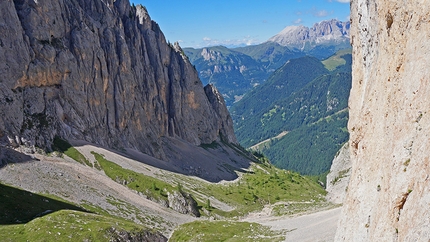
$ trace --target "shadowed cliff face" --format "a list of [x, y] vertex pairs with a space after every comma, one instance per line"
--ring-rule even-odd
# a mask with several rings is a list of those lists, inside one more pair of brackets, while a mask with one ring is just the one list
[[[67, 138], [80, 139], [115, 148], [134, 148], [159, 158], [166, 157], [161, 147], [161, 137], [176, 137], [196, 145], [216, 141], [221, 133], [230, 142], [236, 142], [228, 112], [222, 99], [219, 106], [211, 104], [194, 69], [177, 45], [173, 46], [167, 43], [158, 25], [151, 20], [143, 6], [131, 7], [128, 0], [48, 0], [44, 1], [26, 0], [5, 0], [0, 3], [0, 141], [14, 145], [36, 146], [49, 149], [53, 137], [57, 135]], [[210, 88], [208, 96], [216, 89]]]

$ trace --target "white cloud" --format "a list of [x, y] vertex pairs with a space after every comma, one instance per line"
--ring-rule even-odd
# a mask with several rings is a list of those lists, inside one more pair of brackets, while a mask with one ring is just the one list
[[292, 22], [295, 24], [300, 24], [304, 21], [300, 18], [299, 18], [294, 21]]
[[330, 14], [325, 10], [317, 10], [319, 11], [314, 11], [313, 14], [314, 16], [319, 17], [325, 17]]
[[336, 0], [337, 2], [344, 3], [350, 3], [350, 0]]
[[218, 39], [213, 39], [208, 37], [204, 37], [202, 43], [195, 47], [201, 48], [200, 47], [216, 46], [220, 45], [228, 47], [232, 47], [243, 46], [253, 45], [261, 43], [262, 42], [258, 39], [254, 37], [250, 36], [244, 36], [243, 38], [235, 39], [226, 39], [222, 40]]

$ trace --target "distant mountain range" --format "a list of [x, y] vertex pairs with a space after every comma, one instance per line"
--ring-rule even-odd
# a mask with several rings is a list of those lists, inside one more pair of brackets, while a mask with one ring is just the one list
[[290, 26], [285, 29], [262, 44], [250, 46], [234, 48], [229, 48], [221, 46], [208, 47], [199, 49], [188, 48], [183, 49], [187, 56], [198, 71], [200, 78], [204, 84], [213, 83], [223, 95], [227, 106], [229, 107], [242, 98], [244, 94], [251, 90], [252, 88], [265, 82], [272, 73], [290, 59], [296, 58], [308, 55], [313, 56], [321, 60], [327, 58], [342, 49], [350, 48], [349, 39], [349, 22], [343, 22], [336, 20], [331, 20], [318, 23], [311, 28], [300, 26]]
[[251, 90], [254, 86], [259, 85], [265, 81], [269, 75], [289, 59], [304, 56], [304, 53], [297, 51], [292, 51], [288, 48], [272, 42], [268, 42], [260, 45], [230, 49], [222, 46], [218, 46], [199, 49], [185, 48], [184, 51], [197, 70], [200, 78], [204, 84], [214, 84], [222, 94], [225, 100], [227, 106], [231, 106], [235, 102], [241, 99], [244, 94]]
[[314, 24], [314, 26], [310, 28], [303, 26], [289, 26], [276, 35], [269, 39], [268, 42], [274, 42], [291, 49], [295, 49], [307, 52], [312, 52], [312, 50], [319, 46], [335, 46], [340, 49], [346, 48], [350, 45], [349, 41], [350, 37], [350, 22], [343, 22], [333, 19], [334, 20], [324, 21]]

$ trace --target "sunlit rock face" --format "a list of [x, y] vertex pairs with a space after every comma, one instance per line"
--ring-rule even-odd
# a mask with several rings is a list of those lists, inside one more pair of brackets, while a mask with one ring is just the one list
[[430, 87], [429, 83], [430, 69], [430, 35], [430, 1], [413, 1], [379, 0], [373, 1], [353, 0], [351, 6], [351, 40], [353, 47], [353, 83], [349, 102], [350, 116], [348, 127], [350, 134], [350, 148], [352, 163], [352, 172], [342, 213], [338, 226], [336, 241], [427, 241], [430, 237], [430, 173], [429, 153], [430, 141], [429, 137], [430, 123]]

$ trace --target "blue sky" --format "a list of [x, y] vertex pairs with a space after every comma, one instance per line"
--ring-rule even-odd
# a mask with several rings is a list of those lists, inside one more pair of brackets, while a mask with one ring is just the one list
[[302, 25], [310, 27], [315, 23], [333, 18], [343, 21], [349, 20], [349, 0], [219, 0], [215, 1], [201, 0], [129, 0], [136, 4], [141, 4], [146, 7], [152, 19], [159, 24], [168, 41], [173, 42], [178, 41], [182, 47], [191, 47], [198, 48], [215, 45], [236, 46], [262, 43], [289, 25]]

